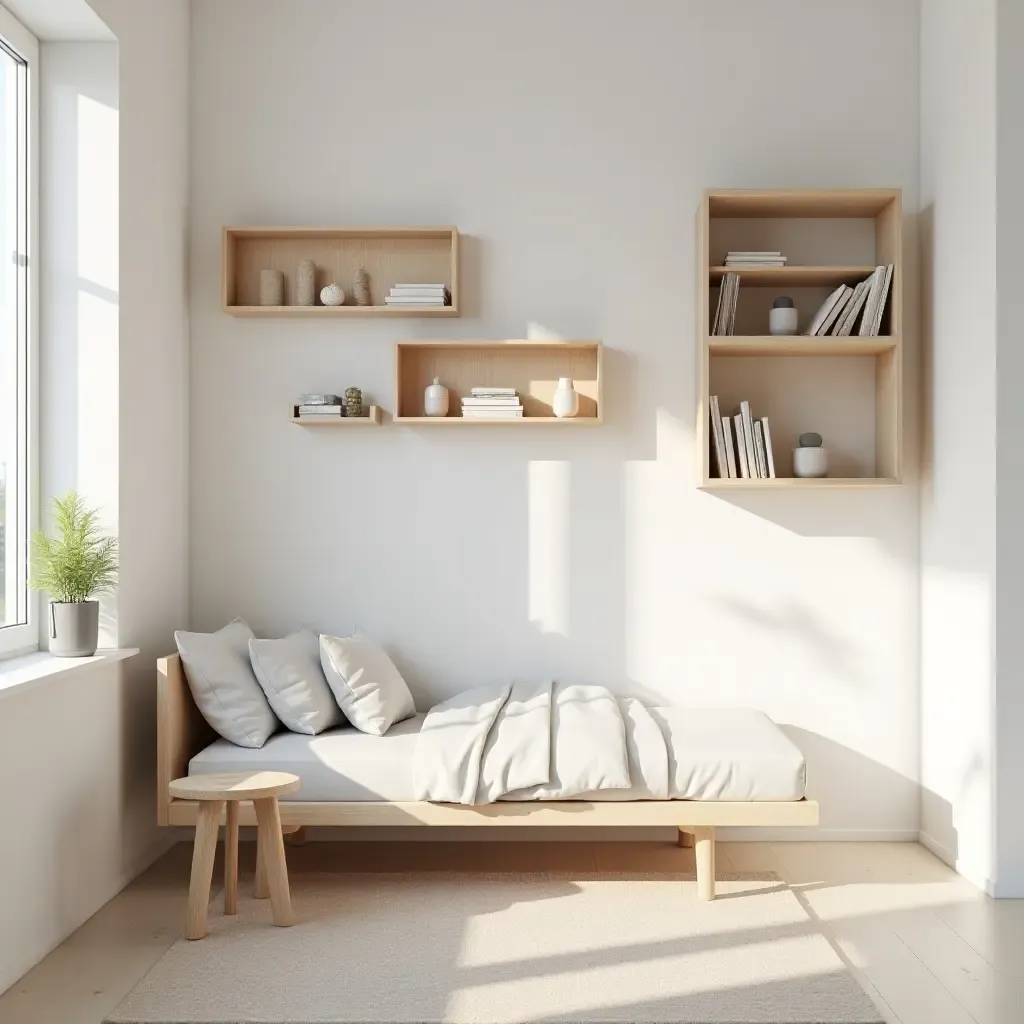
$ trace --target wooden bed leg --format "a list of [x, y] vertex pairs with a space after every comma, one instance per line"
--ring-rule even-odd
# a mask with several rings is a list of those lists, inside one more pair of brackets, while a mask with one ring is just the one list
[[694, 844], [694, 837], [692, 832], [684, 831], [682, 828], [678, 829], [677, 844], [679, 848], [693, 848]]
[[286, 826], [282, 829], [286, 845], [293, 846], [303, 846], [307, 844], [306, 830], [304, 826]]
[[715, 830], [711, 827], [697, 827], [695, 831], [696, 863], [698, 895], [698, 899], [706, 901], [715, 899]]
[[257, 899], [265, 899], [269, 898], [270, 894], [267, 876], [264, 852], [264, 842], [258, 836], [257, 841], [257, 853], [256, 864], [254, 897]]

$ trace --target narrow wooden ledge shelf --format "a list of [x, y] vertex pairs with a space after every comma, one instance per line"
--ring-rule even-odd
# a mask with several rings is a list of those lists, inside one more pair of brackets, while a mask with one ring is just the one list
[[894, 337], [777, 336], [711, 336], [707, 339], [710, 355], [718, 356], [875, 356], [889, 351], [898, 347], [899, 339]]
[[368, 416], [356, 417], [332, 416], [325, 415], [319, 416], [315, 415], [299, 416], [295, 405], [290, 407], [290, 422], [304, 426], [321, 427], [343, 427], [380, 426], [382, 422], [382, 412], [380, 406], [370, 405]]
[[702, 483], [699, 489], [710, 491], [735, 490], [850, 489], [863, 489], [898, 486], [900, 481], [893, 478], [798, 478], [788, 477], [767, 479], [721, 479], [713, 478]]
[[710, 283], [718, 283], [726, 273], [740, 274], [741, 285], [760, 287], [834, 287], [840, 284], [854, 284], [870, 276], [876, 270], [874, 266], [827, 266], [814, 266], [758, 267], [754, 268], [715, 266], [709, 269]]
[[456, 317], [460, 315], [459, 310], [453, 306], [365, 306], [346, 305], [333, 307], [319, 305], [310, 307], [294, 306], [229, 306], [225, 309], [230, 315], [241, 318], [273, 318], [324, 319], [374, 317], [395, 318]]
[[399, 424], [414, 425], [462, 425], [466, 426], [489, 425], [513, 425], [517, 426], [534, 425], [598, 426], [601, 421], [595, 416], [579, 416], [568, 418], [561, 418], [550, 416], [527, 416], [512, 418], [508, 417], [489, 419], [475, 417], [469, 418], [461, 416], [457, 414], [440, 417], [410, 416], [395, 417], [394, 422]]

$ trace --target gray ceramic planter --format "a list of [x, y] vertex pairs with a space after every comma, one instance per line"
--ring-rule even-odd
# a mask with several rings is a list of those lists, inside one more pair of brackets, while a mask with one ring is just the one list
[[49, 608], [49, 617], [50, 653], [57, 657], [86, 657], [94, 655], [98, 645], [99, 601], [87, 601], [79, 603], [65, 603], [51, 602]]

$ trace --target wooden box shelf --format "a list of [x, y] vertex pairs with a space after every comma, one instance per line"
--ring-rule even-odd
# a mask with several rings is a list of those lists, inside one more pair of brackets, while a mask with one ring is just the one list
[[318, 416], [314, 415], [300, 416], [298, 412], [298, 406], [292, 405], [289, 410], [289, 417], [291, 422], [305, 426], [320, 427], [342, 427], [379, 426], [382, 422], [382, 415], [381, 408], [375, 405], [368, 406], [368, 415], [359, 417], [331, 416], [326, 415]]
[[[870, 487], [899, 484], [902, 458], [902, 215], [899, 189], [840, 190], [708, 190], [698, 212], [698, 485], [709, 490]], [[881, 337], [820, 337], [763, 335], [772, 298], [782, 294], [793, 296], [801, 313], [801, 329], [828, 292], [840, 284], [854, 284], [869, 276], [877, 264], [894, 264], [894, 273]], [[719, 395], [723, 414], [733, 414], [740, 398], [750, 400], [753, 417], [769, 416], [779, 478], [767, 480], [719, 480], [711, 445], [709, 415], [710, 395]], [[819, 431], [830, 449], [831, 476], [821, 481], [782, 475], [791, 472], [790, 448], [802, 431]], [[727, 271], [741, 275], [736, 335], [711, 335], [718, 285]], [[782, 250], [792, 261], [785, 267], [725, 268], [725, 252], [737, 249]]]
[[[583, 426], [600, 424], [602, 417], [601, 375], [602, 347], [599, 342], [507, 340], [471, 342], [451, 341], [401, 342], [396, 345], [396, 386], [395, 423], [433, 425]], [[521, 418], [485, 420], [462, 418], [461, 398], [469, 394], [472, 387], [514, 387], [519, 394], [524, 410]], [[577, 417], [561, 419], [554, 417], [550, 403], [559, 377], [571, 377], [581, 398]], [[424, 391], [436, 376], [449, 390], [449, 414], [445, 417], [425, 417], [424, 412]]]
[[[225, 312], [240, 317], [346, 318], [351, 317], [459, 317], [459, 234], [455, 227], [226, 227], [223, 231], [222, 254], [222, 299]], [[337, 282], [347, 294], [343, 306], [310, 306], [294, 306], [295, 271], [299, 260], [312, 258], [317, 264], [317, 296], [324, 285]], [[447, 285], [451, 295], [451, 305], [441, 307], [387, 306], [384, 299], [392, 286], [399, 283], [427, 283]], [[260, 272], [264, 269], [282, 270], [285, 281], [285, 306], [260, 306]], [[369, 276], [372, 305], [356, 306], [352, 290], [358, 269], [365, 268]]]

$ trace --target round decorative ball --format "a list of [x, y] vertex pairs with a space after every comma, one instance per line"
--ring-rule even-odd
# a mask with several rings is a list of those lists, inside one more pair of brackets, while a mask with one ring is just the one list
[[324, 286], [320, 293], [320, 298], [324, 306], [341, 306], [345, 300], [345, 293], [341, 286], [335, 283]]
[[807, 432], [800, 435], [798, 443], [800, 448], [819, 448], [823, 445], [823, 440], [820, 434], [816, 432]]

